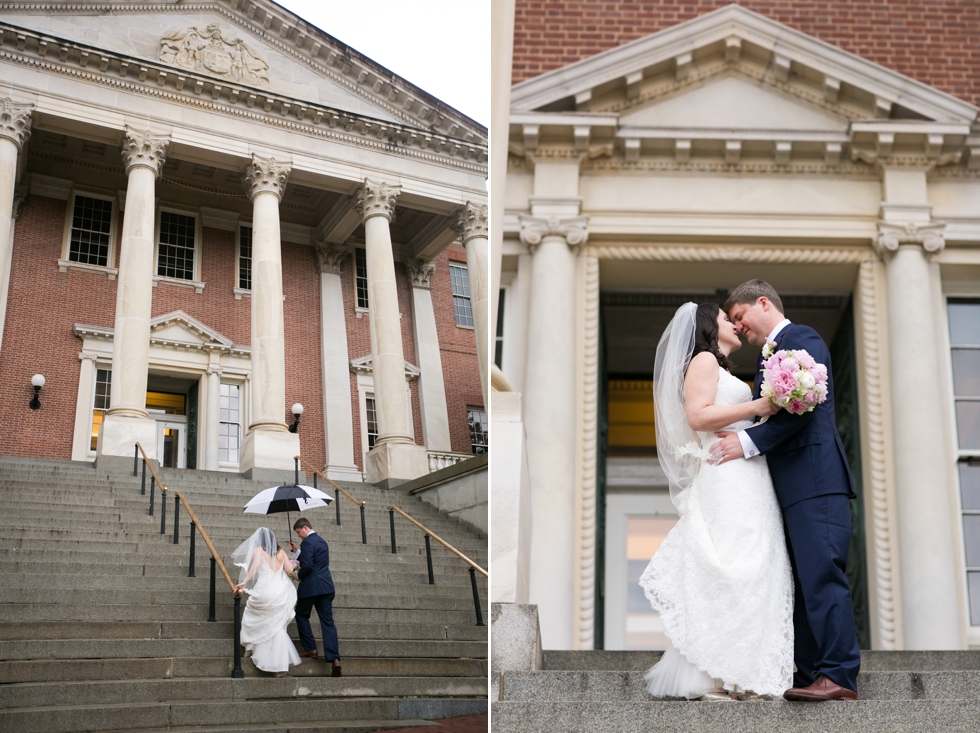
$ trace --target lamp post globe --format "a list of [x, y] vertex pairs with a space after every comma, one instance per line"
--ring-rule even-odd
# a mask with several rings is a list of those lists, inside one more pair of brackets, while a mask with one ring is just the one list
[[297, 432], [301, 414], [303, 414], [304, 408], [301, 403], [293, 403], [291, 410], [294, 416], [294, 420], [293, 424], [289, 426], [289, 432], [293, 433]]
[[39, 399], [39, 391], [44, 386], [46, 381], [44, 376], [41, 374], [36, 374], [31, 378], [31, 383], [34, 389], [34, 394], [33, 398], [29, 404], [30, 409], [35, 410], [39, 409], [41, 406]]

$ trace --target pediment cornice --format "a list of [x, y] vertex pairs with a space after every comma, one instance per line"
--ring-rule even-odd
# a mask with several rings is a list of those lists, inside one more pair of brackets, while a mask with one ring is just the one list
[[[231, 355], [248, 358], [252, 350], [247, 346], [235, 345], [231, 340], [180, 310], [156, 317], [150, 320], [150, 345], [168, 350], [208, 352]], [[74, 334], [84, 340], [102, 341], [111, 343], [114, 339], [114, 331], [112, 327], [98, 326], [76, 323], [73, 329]]]

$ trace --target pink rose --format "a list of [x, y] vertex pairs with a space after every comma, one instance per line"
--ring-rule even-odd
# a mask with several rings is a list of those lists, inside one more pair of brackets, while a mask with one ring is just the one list
[[788, 409], [791, 413], [799, 415], [804, 413], [807, 409], [807, 405], [801, 400], [797, 399], [793, 399]]
[[815, 364], [810, 370], [812, 374], [819, 384], [821, 382], [826, 382], [828, 375], [827, 369], [825, 365], [821, 364]]
[[797, 372], [800, 368], [800, 363], [796, 358], [792, 357], [788, 357], [782, 361], [781, 368], [793, 372]]
[[817, 403], [819, 398], [816, 392], [811, 390], [805, 394], [804, 399], [808, 405], [812, 405]]
[[815, 360], [805, 351], [802, 350], [795, 353], [795, 357], [803, 369], [811, 370], [816, 364]]
[[772, 375], [771, 383], [773, 391], [777, 396], [784, 396], [793, 392], [797, 388], [797, 383], [794, 373], [783, 371], [779, 371]]
[[776, 370], [779, 366], [779, 361], [778, 357], [774, 355], [768, 359], [763, 362], [764, 368], [770, 370]]

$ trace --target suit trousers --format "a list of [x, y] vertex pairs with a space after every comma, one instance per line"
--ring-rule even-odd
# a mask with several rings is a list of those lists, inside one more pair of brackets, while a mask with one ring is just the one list
[[846, 494], [831, 494], [803, 500], [783, 509], [786, 537], [795, 585], [794, 627], [795, 641], [794, 658], [797, 668], [793, 684], [798, 687], [810, 686], [822, 674], [839, 685], [856, 692], [860, 657], [850, 589], [845, 573], [851, 534], [850, 500]]
[[298, 598], [296, 608], [296, 622], [301, 644], [305, 651], [315, 651], [317, 647], [310, 623], [311, 610], [315, 607], [320, 621], [325, 660], [329, 662], [335, 659], [339, 659], [339, 646], [338, 637], [332, 614], [332, 604], [335, 594], [330, 593], [321, 595]]

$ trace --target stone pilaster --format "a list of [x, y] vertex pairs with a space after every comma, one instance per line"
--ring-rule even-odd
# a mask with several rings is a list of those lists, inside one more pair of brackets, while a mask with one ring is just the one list
[[14, 208], [16, 180], [19, 153], [30, 136], [33, 105], [15, 103], [9, 97], [0, 101], [0, 292], [0, 339], [2, 339], [4, 316], [6, 312], [7, 278], [12, 246], [12, 225]]
[[416, 445], [411, 437], [405, 396], [404, 357], [394, 264], [389, 225], [392, 218], [400, 187], [366, 180], [364, 185], [356, 191], [354, 205], [364, 224], [370, 319], [373, 327], [372, 356], [374, 391], [379, 433], [376, 447], [367, 454], [365, 470], [368, 481], [374, 482], [386, 479], [407, 480], [428, 473], [428, 464], [425, 449]]
[[170, 138], [127, 128], [121, 152], [128, 180], [121, 244], [114, 327], [111, 392], [110, 404], [98, 440], [98, 462], [133, 456], [134, 444], [139, 441], [149, 458], [156, 458], [156, 422], [148, 417], [145, 407], [149, 352], [152, 282], [154, 272], [155, 184], [166, 158]]
[[254, 155], [243, 171], [243, 185], [253, 204], [252, 249], [251, 342], [251, 422], [242, 444], [240, 468], [246, 475], [256, 477], [268, 471], [287, 471], [293, 468], [293, 457], [300, 454], [299, 433], [288, 433], [285, 409], [285, 349], [279, 205], [292, 167], [287, 163]]
[[489, 258], [488, 225], [488, 207], [467, 202], [456, 214], [454, 226], [467, 253], [467, 267], [469, 279], [482, 392], [484, 405], [488, 405], [488, 381], [491, 349], [489, 321], [490, 317], [488, 268]]
[[205, 469], [215, 471], [219, 469], [220, 402], [220, 385], [221, 369], [208, 366], [207, 373], [206, 407], [205, 412], [206, 417], [205, 446]]

